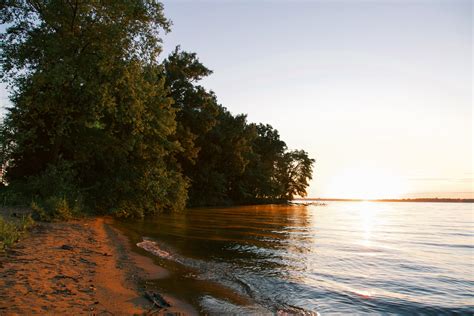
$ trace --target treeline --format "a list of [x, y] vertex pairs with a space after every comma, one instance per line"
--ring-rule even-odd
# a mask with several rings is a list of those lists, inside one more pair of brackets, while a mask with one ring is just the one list
[[161, 33], [170, 31], [170, 22], [164, 17], [162, 4], [152, 0], [77, 1], [73, 0], [6, 0], [0, 10], [1, 23], [8, 27], [1, 37], [1, 77], [10, 84], [12, 105], [3, 121], [0, 138], [4, 201], [33, 201], [36, 208], [46, 212], [66, 213], [88, 209], [96, 212], [139, 217], [163, 210], [178, 210], [187, 206], [202, 206], [289, 200], [295, 195], [305, 196], [314, 160], [301, 150], [289, 151], [276, 130], [269, 125], [248, 123], [245, 115], [233, 115], [217, 101], [215, 94], [200, 85], [198, 81], [212, 73], [194, 54], [177, 49], [162, 61], [158, 59], [161, 52]]

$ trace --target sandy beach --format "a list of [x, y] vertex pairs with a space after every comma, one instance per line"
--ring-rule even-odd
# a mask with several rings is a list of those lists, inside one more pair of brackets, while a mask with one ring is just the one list
[[167, 271], [153, 264], [151, 259], [131, 252], [128, 240], [116, 229], [111, 226], [111, 219], [103, 218], [90, 218], [82, 220], [58, 223], [39, 223], [17, 244], [5, 254], [0, 254], [0, 315], [29, 315], [33, 314], [50, 315], [182, 315], [191, 315], [196, 313], [191, 306], [170, 296], [159, 293], [172, 306], [168, 307], [159, 307], [146, 298], [146, 282], [140, 282], [147, 279], [158, 279], [167, 275]]

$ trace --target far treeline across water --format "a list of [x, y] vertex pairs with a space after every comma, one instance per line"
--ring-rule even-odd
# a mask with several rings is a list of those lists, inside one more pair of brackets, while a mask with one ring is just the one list
[[195, 53], [183, 51], [178, 47], [168, 56], [161, 58], [162, 45], [161, 34], [170, 31], [171, 22], [164, 16], [162, 4], [154, 0], [74, 1], [46, 1], [6, 0], [0, 9], [1, 22], [5, 30], [1, 35], [1, 77], [10, 87], [12, 104], [4, 118], [1, 127], [1, 150], [2, 176], [1, 201], [5, 204], [29, 204], [44, 217], [61, 216], [90, 211], [126, 217], [141, 217], [162, 211], [182, 209], [186, 207], [221, 205], [291, 200], [295, 195], [305, 196], [314, 161], [304, 150], [289, 150], [277, 131], [269, 125], [248, 123], [245, 115], [234, 115], [217, 101], [216, 95], [197, 83], [212, 72], [201, 63]]

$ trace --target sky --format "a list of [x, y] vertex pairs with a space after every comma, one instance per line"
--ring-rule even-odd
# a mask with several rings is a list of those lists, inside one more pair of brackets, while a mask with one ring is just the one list
[[215, 72], [201, 83], [216, 93], [219, 102], [235, 114], [246, 113], [249, 121], [269, 123], [278, 130], [290, 149], [304, 149], [316, 160], [314, 176], [307, 194], [311, 197], [473, 197], [473, 148], [472, 77], [473, 9], [471, 1], [382, 1], [217, 1], [164, 1], [166, 16], [173, 21], [172, 32], [164, 37], [165, 54], [178, 45], [185, 50], [196, 52], [202, 62]]
[[[203, 63], [215, 72], [200, 83], [215, 92], [219, 102], [234, 114], [247, 113], [249, 122], [269, 123], [278, 130], [290, 149], [305, 149], [316, 161], [313, 179], [308, 190], [308, 197], [371, 198], [425, 197], [473, 197], [473, 123], [472, 100], [473, 78], [472, 48], [473, 42], [473, 5], [471, 1], [450, 0], [346, 1], [226, 1], [176, 1], [164, 1], [165, 15], [173, 21], [172, 32], [164, 36], [164, 54], [170, 53], [177, 44], [187, 51], [196, 52]], [[5, 86], [0, 86], [0, 100], [2, 107], [8, 103]]]

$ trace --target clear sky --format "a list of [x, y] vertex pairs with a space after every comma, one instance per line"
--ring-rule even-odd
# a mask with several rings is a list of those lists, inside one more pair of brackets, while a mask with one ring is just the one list
[[[197, 52], [202, 62], [215, 72], [202, 83], [217, 94], [219, 102], [234, 113], [248, 113], [248, 121], [269, 123], [278, 130], [290, 149], [305, 149], [316, 161], [314, 178], [309, 189], [310, 197], [365, 197], [369, 198], [398, 197], [473, 197], [473, 115], [472, 108], [473, 70], [472, 56], [473, 34], [473, 6], [471, 1], [450, 0], [346, 1], [164, 1], [166, 14], [173, 22], [172, 32], [164, 37], [165, 54], [179, 44], [185, 50]], [[0, 91], [0, 103], [6, 104], [5, 91]]]
[[164, 38], [167, 52], [179, 43], [184, 50], [197, 52], [202, 62], [215, 72], [203, 83], [217, 94], [219, 102], [235, 113], [247, 113], [249, 121], [269, 123], [278, 129], [290, 148], [307, 150], [317, 161], [309, 196], [338, 197], [447, 196], [472, 196], [473, 186], [472, 76], [473, 10], [471, 1], [403, 1], [165, 1], [165, 13], [174, 23], [172, 32]]

